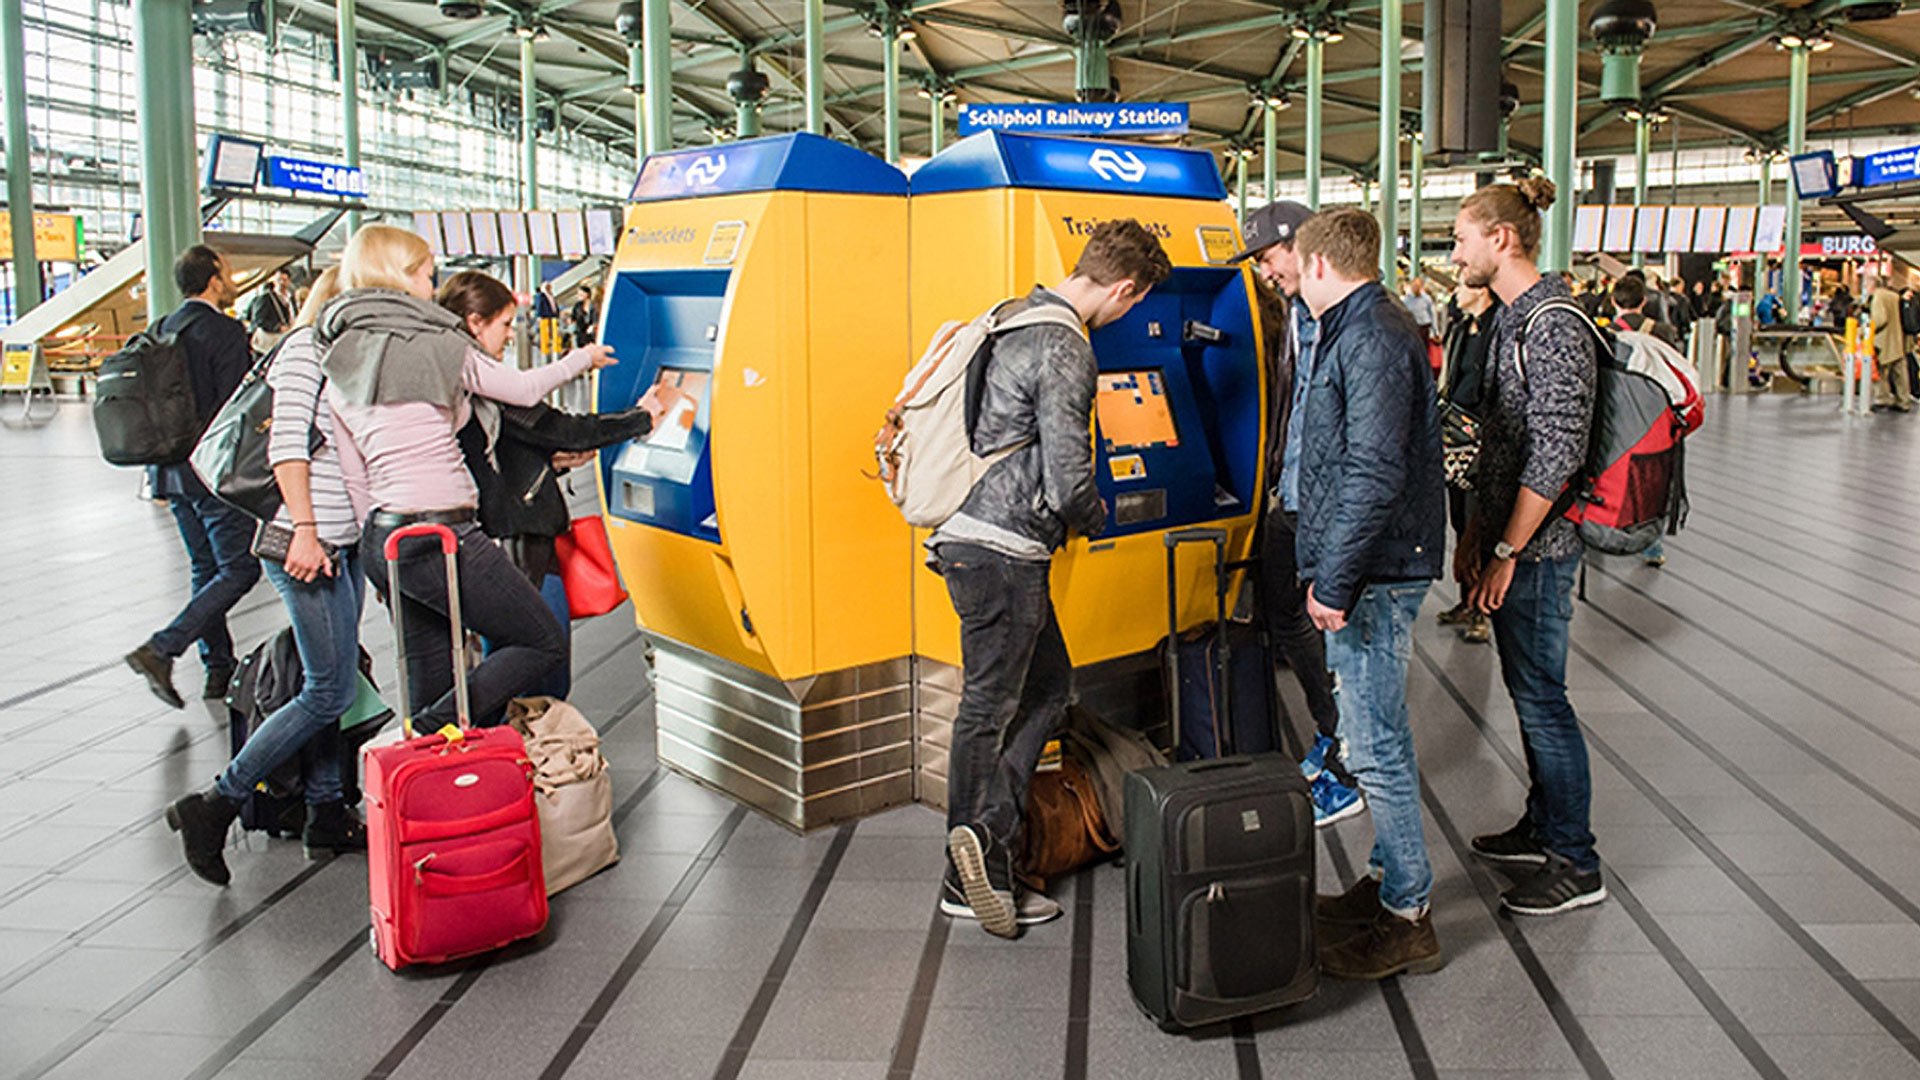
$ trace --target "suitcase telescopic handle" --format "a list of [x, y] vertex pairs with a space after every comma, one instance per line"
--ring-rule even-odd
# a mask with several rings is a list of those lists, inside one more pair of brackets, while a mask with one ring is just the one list
[[1176, 734], [1180, 727], [1179, 619], [1177, 556], [1178, 548], [1186, 543], [1211, 542], [1214, 548], [1214, 571], [1216, 592], [1217, 684], [1212, 721], [1216, 749], [1221, 756], [1231, 754], [1230, 671], [1227, 639], [1226, 596], [1227, 577], [1226, 530], [1217, 528], [1184, 528], [1168, 531], [1163, 539], [1167, 554], [1167, 593], [1169, 628], [1169, 674], [1172, 685], [1170, 714]]
[[451, 635], [450, 658], [453, 670], [457, 725], [463, 731], [471, 729], [471, 722], [464, 656], [465, 635], [461, 611], [457, 560], [459, 547], [458, 536], [444, 523], [422, 522], [402, 526], [389, 534], [384, 545], [384, 555], [388, 564], [389, 589], [396, 639], [396, 661], [399, 671], [398, 688], [403, 728], [409, 737], [415, 736], [407, 673], [408, 668], [400, 583], [399, 548], [403, 541], [415, 538], [437, 537], [446, 563], [448, 610]]

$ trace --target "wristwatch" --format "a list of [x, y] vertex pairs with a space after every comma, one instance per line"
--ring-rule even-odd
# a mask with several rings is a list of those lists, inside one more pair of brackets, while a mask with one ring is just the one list
[[1502, 539], [1494, 545], [1493, 554], [1496, 559], [1507, 561], [1513, 560], [1518, 553], [1517, 549]]

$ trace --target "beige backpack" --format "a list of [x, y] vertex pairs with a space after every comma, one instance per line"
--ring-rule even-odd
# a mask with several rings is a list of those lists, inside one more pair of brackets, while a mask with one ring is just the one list
[[1021, 443], [982, 457], [973, 453], [966, 414], [967, 376], [973, 361], [995, 336], [1018, 328], [1046, 324], [1065, 326], [1082, 335], [1086, 330], [1073, 310], [1053, 303], [1039, 303], [1002, 319], [1001, 313], [1011, 301], [1005, 301], [968, 323], [948, 322], [939, 327], [919, 362], [910, 371], [874, 442], [879, 478], [910, 526], [936, 529], [958, 510], [980, 478], [998, 461], [1027, 443]]
[[597, 732], [576, 707], [547, 696], [512, 700], [507, 711], [507, 722], [522, 734], [533, 767], [547, 895], [556, 894], [618, 861], [618, 845], [611, 822], [612, 796], [611, 782]]

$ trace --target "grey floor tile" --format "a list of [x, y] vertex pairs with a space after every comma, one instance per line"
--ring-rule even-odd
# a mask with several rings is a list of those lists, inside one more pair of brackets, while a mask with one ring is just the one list
[[1692, 993], [1664, 957], [1657, 954], [1562, 954], [1542, 956], [1543, 966], [1576, 1016], [1673, 1016], [1706, 1015], [1706, 1008]]
[[890, 1056], [909, 995], [903, 990], [844, 990], [783, 984], [752, 1048], [768, 1057], [819, 1060], [886, 1061]]
[[1733, 882], [1717, 869], [1709, 867], [1621, 867], [1617, 871], [1648, 910], [1657, 916], [1700, 914], [1750, 915], [1759, 913], [1759, 908]]
[[1405, 1054], [1391, 1051], [1354, 1051], [1336, 1048], [1313, 1051], [1262, 1049], [1260, 1056], [1263, 1075], [1293, 1078], [1300, 1080], [1350, 1080], [1357, 1077], [1381, 1080], [1411, 1080], [1414, 1074]]
[[924, 932], [931, 910], [937, 899], [938, 878], [914, 880], [850, 880], [837, 878], [828, 888], [814, 922], [815, 927], [849, 929], [874, 929]]
[[1705, 1018], [1626, 1017], [1591, 1017], [1582, 1022], [1591, 1040], [1617, 1080], [1741, 1080], [1756, 1073], [1715, 1021]]
[[254, 970], [221, 970], [194, 968], [180, 973], [145, 1001], [114, 1023], [115, 1030], [121, 1031], [229, 1037], [237, 1033], [294, 984], [298, 977], [293, 973], [270, 973]]
[[1910, 923], [1895, 924], [1808, 925], [1806, 929], [1860, 979], [1898, 979], [1910, 977], [1920, 969], [1920, 927]]
[[1070, 950], [1038, 948], [1023, 950], [948, 949], [943, 958], [933, 1000], [936, 1007], [1000, 1009], [1065, 1010], [1068, 1006], [1072, 958]]
[[1702, 968], [1757, 969], [1778, 968], [1816, 970], [1818, 966], [1810, 954], [1769, 917], [1762, 915], [1668, 915], [1660, 917], [1659, 924], [1695, 965]]
[[1553, 1069], [1576, 1067], [1577, 1062], [1563, 1035], [1537, 998], [1531, 1001], [1462, 998], [1422, 1006], [1416, 1014], [1435, 1068], [1475, 1068], [1514, 1069], [1534, 1067]]
[[1915, 1080], [1920, 1077], [1920, 1063], [1886, 1035], [1802, 1035], [1762, 1036], [1761, 1043], [1788, 1074], [1798, 1080], [1856, 1080], [1869, 1077], [1875, 1080]]
[[0, 1005], [0, 1074], [11, 1076], [19, 1075], [93, 1022], [96, 1014], [85, 1010], [55, 1009]]
[[350, 1075], [342, 1070], [338, 1062], [324, 1059], [293, 1059], [260, 1057], [243, 1055], [216, 1074], [215, 1080], [352, 1080]]
[[143, 1080], [172, 1080], [189, 1075], [222, 1047], [224, 1040], [210, 1037], [109, 1031], [101, 1034], [45, 1075], [46, 1080], [100, 1080], [107, 1077], [139, 1077]]
[[417, 1045], [393, 1074], [394, 1080], [432, 1080], [460, 1076], [535, 1077], [541, 1072], [579, 1021], [577, 1016], [560, 1016], [530, 1012], [484, 1013], [476, 1010], [468, 1014], [470, 1022], [458, 1023], [452, 1013]]
[[[916, 1080], [979, 1080], [982, 1076], [1035, 1077], [1058, 1075], [1063, 1066], [1066, 1034], [1066, 1013], [1041, 1013], [1024, 1011], [930, 1008], [914, 1072]], [[1109, 1076], [1120, 1075], [1108, 1070], [1113, 1059], [1104, 1055], [1110, 1047], [1124, 1057], [1124, 1049], [1100, 1034], [1089, 1034], [1089, 1075]], [[1095, 1046], [1100, 1046], [1103, 1056], [1095, 1057]]]
[[[803, 987], [909, 991], [914, 983], [926, 935], [910, 931], [854, 930], [815, 926], [810, 928], [796, 953], [786, 979], [788, 992], [797, 992]], [[768, 936], [772, 945], [759, 967], [764, 970], [785, 928]]]
[[1821, 875], [1754, 875], [1755, 882], [1801, 924], [1873, 923], [1891, 924], [1903, 920], [1903, 913], [1884, 896], [1850, 873], [1837, 871]]
[[169, 951], [82, 947], [66, 950], [0, 992], [0, 1009], [20, 1007], [88, 1010], [99, 1013], [153, 977], [174, 960], [178, 954]]
[[[707, 969], [764, 972], [773, 960], [790, 922], [790, 918], [775, 916], [729, 915], [682, 911], [664, 936], [659, 939], [645, 963], [649, 969]], [[860, 969], [864, 956], [857, 954], [849, 961], [853, 968]], [[810, 933], [807, 945], [813, 945], [813, 937]], [[803, 945], [801, 958], [807, 954]]]
[[1749, 1030], [1757, 1034], [1869, 1034], [1883, 1031], [1877, 1021], [1829, 976], [1819, 972], [1743, 970], [1720, 969], [1703, 972], [1706, 979]]
[[132, 898], [138, 889], [130, 884], [76, 882], [52, 879], [0, 907], [0, 928], [74, 932]]
[[740, 1080], [885, 1080], [888, 1074], [887, 1062], [821, 1061], [788, 1060], [757, 1057], [750, 1057], [740, 1072]]
[[1550, 919], [1534, 920], [1518, 923], [1530, 947], [1538, 954], [1567, 953], [1654, 953], [1656, 948], [1646, 935], [1620, 905], [1610, 903], [1566, 913]]
[[895, 880], [937, 883], [946, 867], [945, 847], [939, 840], [912, 836], [880, 836], [867, 834], [863, 828], [848, 848], [836, 873], [837, 880]]
[[1910, 1029], [1920, 1030], [1920, 976], [1912, 979], [1871, 981], [1865, 984], [1866, 988], [1905, 1022]]

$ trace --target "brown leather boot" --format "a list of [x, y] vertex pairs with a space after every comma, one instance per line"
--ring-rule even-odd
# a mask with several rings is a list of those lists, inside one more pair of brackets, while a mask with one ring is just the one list
[[1377, 981], [1405, 973], [1424, 974], [1438, 971], [1446, 963], [1433, 927], [1430, 911], [1416, 920], [1409, 920], [1380, 907], [1375, 918], [1362, 931], [1322, 947], [1319, 954], [1322, 972], [1330, 977], [1354, 980]]
[[1315, 899], [1315, 917], [1321, 923], [1339, 926], [1364, 926], [1373, 922], [1382, 909], [1379, 896], [1379, 880], [1366, 874], [1352, 887], [1338, 896], [1318, 895]]

